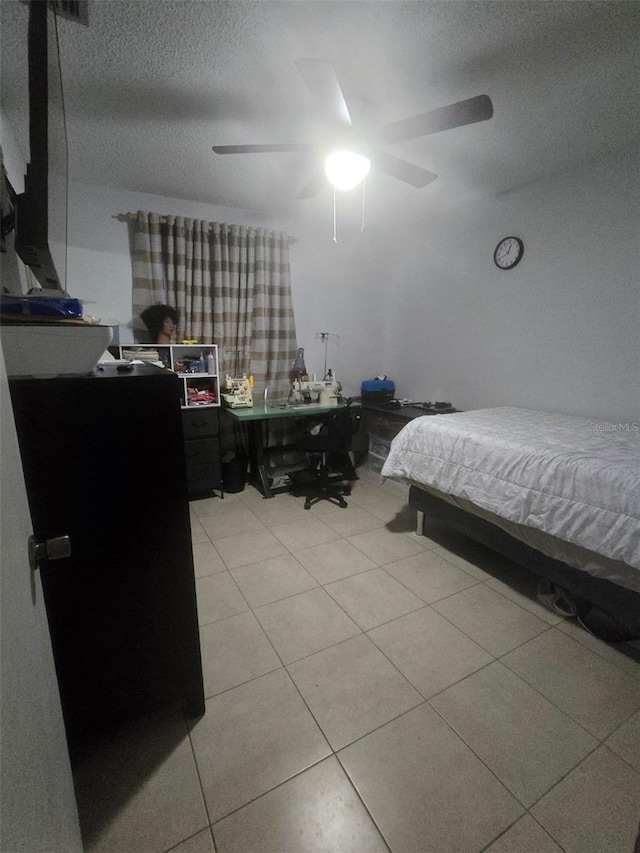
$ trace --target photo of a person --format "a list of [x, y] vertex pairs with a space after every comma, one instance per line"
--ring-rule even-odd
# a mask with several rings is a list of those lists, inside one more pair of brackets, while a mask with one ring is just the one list
[[147, 327], [150, 334], [152, 343], [165, 344], [170, 344], [172, 336], [175, 333], [179, 317], [178, 311], [171, 306], [158, 303], [145, 309], [140, 315], [141, 318]]

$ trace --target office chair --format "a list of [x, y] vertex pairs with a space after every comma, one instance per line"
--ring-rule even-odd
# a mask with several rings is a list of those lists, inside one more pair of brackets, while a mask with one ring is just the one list
[[293, 496], [305, 496], [304, 509], [309, 510], [311, 506], [321, 500], [327, 500], [342, 508], [348, 507], [343, 496], [351, 494], [351, 486], [344, 482], [358, 479], [349, 453], [353, 435], [359, 430], [360, 410], [351, 407], [351, 399], [346, 405], [338, 407], [332, 412], [319, 416], [320, 430], [316, 435], [308, 433], [295, 443], [295, 449], [307, 453], [311, 467], [290, 474], [291, 489]]

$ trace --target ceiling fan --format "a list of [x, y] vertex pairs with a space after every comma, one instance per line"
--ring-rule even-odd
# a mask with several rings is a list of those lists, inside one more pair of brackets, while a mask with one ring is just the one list
[[[347, 154], [358, 170], [341, 184], [338, 176], [330, 174], [329, 163], [325, 167], [331, 183], [340, 188], [349, 188], [361, 182], [371, 165], [376, 169], [417, 188], [423, 188], [436, 179], [437, 174], [385, 152], [379, 147], [490, 119], [493, 114], [493, 106], [488, 94], [480, 95], [389, 124], [375, 131], [365, 133], [354, 128], [338, 77], [331, 63], [321, 59], [299, 58], [295, 63], [322, 116], [333, 130], [330, 143], [323, 149]], [[212, 146], [215, 154], [251, 154], [281, 152], [320, 152], [323, 147], [317, 143], [238, 145]], [[299, 194], [297, 198], [311, 198], [319, 194], [326, 182], [321, 170], [317, 172]]]

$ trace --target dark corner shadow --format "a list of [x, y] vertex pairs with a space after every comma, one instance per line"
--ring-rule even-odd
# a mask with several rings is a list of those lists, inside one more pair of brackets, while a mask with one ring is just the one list
[[480, 568], [485, 568], [485, 563], [492, 563], [497, 559], [501, 560], [505, 559], [489, 548], [475, 541], [452, 527], [429, 516], [424, 516], [424, 535], [433, 541], [460, 557], [478, 564]]
[[82, 838], [85, 849], [90, 849], [103, 830], [167, 760], [183, 741], [188, 740], [191, 720], [187, 721], [179, 708], [172, 706], [156, 713], [136, 720], [114, 734], [78, 748], [74, 751], [72, 759], [72, 770]]
[[396, 514], [394, 518], [385, 524], [385, 528], [391, 532], [397, 532], [408, 533], [415, 532], [416, 528], [416, 512], [412, 507], [406, 506]]

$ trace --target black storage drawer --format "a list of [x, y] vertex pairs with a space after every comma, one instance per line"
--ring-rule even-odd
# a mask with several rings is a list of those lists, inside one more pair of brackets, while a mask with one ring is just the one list
[[220, 462], [219, 453], [219, 446], [216, 438], [208, 438], [206, 439], [196, 439], [185, 441], [184, 448], [185, 458], [187, 469], [197, 466], [211, 464], [217, 464]]
[[206, 408], [185, 409], [182, 410], [183, 429], [184, 439], [191, 439], [217, 436], [219, 431], [219, 423], [218, 412], [216, 408]]
[[221, 465], [217, 463], [188, 466], [186, 470], [188, 495], [191, 495], [204, 493], [212, 490], [221, 488], [222, 476]]
[[219, 444], [219, 414], [217, 408], [203, 407], [182, 410], [185, 467], [187, 476], [187, 488], [189, 497], [202, 496], [215, 490], [222, 490], [222, 473]]

